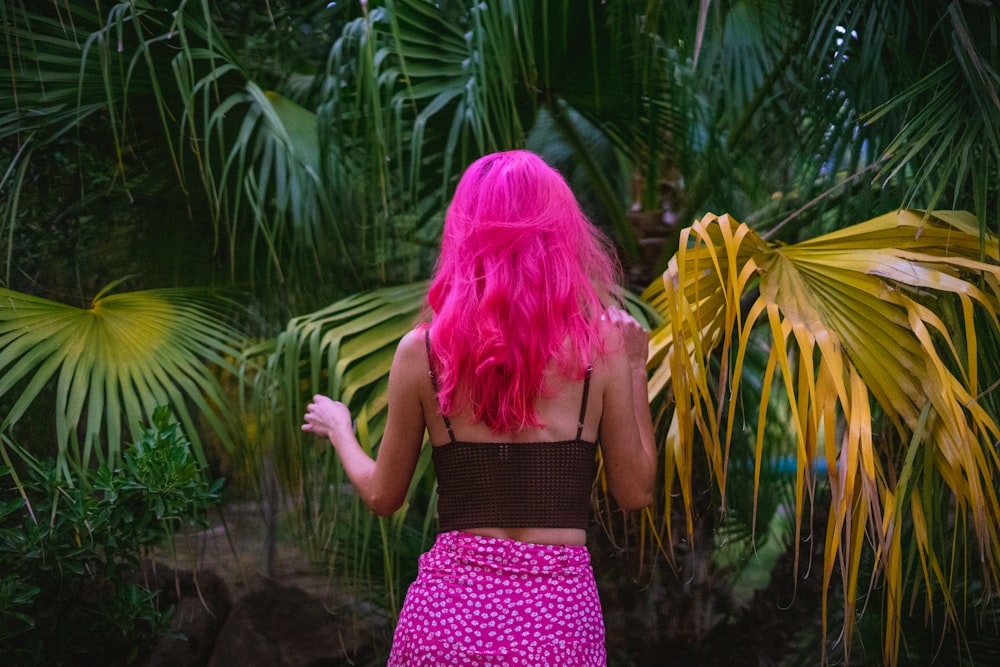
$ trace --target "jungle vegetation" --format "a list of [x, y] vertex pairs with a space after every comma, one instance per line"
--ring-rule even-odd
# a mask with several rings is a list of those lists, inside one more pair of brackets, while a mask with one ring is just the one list
[[225, 492], [258, 499], [271, 482], [278, 487], [297, 539], [393, 615], [419, 553], [433, 539], [434, 483], [425, 455], [403, 511], [383, 521], [360, 511], [331, 452], [303, 439], [298, 427], [306, 396], [322, 390], [355, 409], [361, 440], [375, 450], [385, 415], [386, 377], [396, 342], [418, 317], [451, 189], [466, 164], [486, 152], [521, 147], [537, 151], [566, 174], [590, 217], [611, 235], [626, 269], [629, 307], [651, 327], [650, 385], [664, 471], [658, 501], [645, 512], [625, 515], [597, 487], [593, 544], [615, 664], [643, 664], [666, 653], [694, 664], [757, 664], [989, 664], [1000, 662], [995, 585], [1000, 577], [1000, 352], [1000, 49], [998, 8], [986, 0], [654, 0], [437, 0], [250, 0], [2, 0], [3, 67], [0, 83], [0, 451], [13, 483], [2, 499], [23, 497], [30, 462], [51, 456], [60, 477], [87, 487], [88, 471], [117, 461], [161, 405], [171, 405], [200, 463], [231, 478]]

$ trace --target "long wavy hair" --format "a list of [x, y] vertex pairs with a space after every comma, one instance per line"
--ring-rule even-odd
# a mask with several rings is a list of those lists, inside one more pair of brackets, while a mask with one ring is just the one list
[[585, 217], [564, 178], [534, 153], [517, 150], [486, 155], [470, 165], [463, 175], [446, 214], [441, 251], [428, 294], [440, 409], [447, 416], [471, 402], [474, 418], [498, 433], [512, 433], [527, 427], [541, 427], [535, 408], [536, 398], [558, 388], [544, 386], [545, 372], [551, 363], [567, 379], [582, 379], [588, 361], [604, 350], [598, 330], [601, 312], [609, 305], [620, 302], [621, 269], [608, 238]]

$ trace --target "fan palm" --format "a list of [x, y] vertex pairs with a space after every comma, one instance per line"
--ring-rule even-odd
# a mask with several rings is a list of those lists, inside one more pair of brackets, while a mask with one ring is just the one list
[[[668, 320], [652, 337], [653, 394], [670, 390], [675, 406], [664, 448], [668, 490], [678, 483], [686, 507], [691, 505], [690, 479], [697, 433], [703, 443], [712, 473], [725, 495], [730, 449], [748, 342], [758, 319], [771, 333], [770, 356], [761, 393], [755, 464], [758, 471], [767, 453], [764, 437], [770, 393], [784, 389], [797, 442], [796, 532], [801, 531], [804, 500], [815, 491], [814, 464], [824, 461], [831, 493], [824, 581], [839, 567], [845, 602], [845, 651], [849, 657], [856, 597], [865, 585], [859, 579], [860, 555], [870, 548], [885, 595], [884, 661], [895, 665], [899, 657], [901, 604], [908, 586], [944, 596], [949, 622], [959, 624], [952, 569], [969, 529], [979, 549], [977, 558], [987, 582], [1000, 575], [1000, 511], [994, 479], [1000, 470], [994, 446], [1000, 436], [996, 413], [985, 409], [979, 396], [996, 388], [982, 386], [975, 316], [984, 313], [993, 331], [1000, 325], [1000, 274], [996, 239], [982, 239], [974, 216], [955, 212], [902, 210], [794, 245], [773, 245], [727, 216], [708, 216], [683, 232], [681, 248], [665, 275], [644, 294]], [[875, 407], [884, 413], [896, 432], [880, 436], [873, 427]], [[905, 552], [901, 537], [908, 523], [916, 533], [912, 553]], [[760, 291], [745, 307], [740, 300], [754, 288]], [[719, 371], [711, 372], [708, 360], [719, 353]], [[916, 582], [903, 580], [916, 562]], [[671, 495], [666, 494], [663, 512], [669, 515]], [[947, 519], [949, 503], [957, 516]]]
[[218, 300], [189, 290], [156, 290], [110, 294], [111, 285], [94, 298], [89, 308], [78, 308], [0, 288], [0, 398], [10, 403], [0, 428], [1, 432], [15, 427], [48, 383], [55, 383], [55, 421], [59, 469], [68, 477], [95, 462], [114, 461], [119, 457], [123, 427], [135, 440], [158, 406], [170, 405], [190, 436], [200, 460], [205, 464], [196, 415], [206, 420], [223, 442], [231, 448], [236, 427], [229, 399], [214, 369], [236, 371], [232, 362], [242, 341], [233, 338], [233, 329], [219, 320], [224, 311]]

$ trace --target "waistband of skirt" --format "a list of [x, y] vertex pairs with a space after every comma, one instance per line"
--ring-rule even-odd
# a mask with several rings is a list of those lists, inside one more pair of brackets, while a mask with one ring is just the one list
[[532, 568], [561, 567], [590, 564], [590, 555], [586, 545], [555, 545], [531, 543], [508, 539], [480, 536], [458, 531], [449, 531], [438, 535], [432, 551], [493, 563], [507, 567], [516, 566]]

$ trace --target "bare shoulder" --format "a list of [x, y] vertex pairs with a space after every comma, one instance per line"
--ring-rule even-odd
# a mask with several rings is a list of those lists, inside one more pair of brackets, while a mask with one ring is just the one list
[[624, 337], [620, 328], [613, 323], [602, 319], [599, 330], [600, 339], [603, 347], [602, 354], [598, 355], [596, 361], [598, 366], [617, 366], [628, 361]]
[[425, 337], [426, 327], [416, 327], [405, 334], [399, 342], [397, 352], [402, 354], [411, 355], [419, 353], [420, 356], [426, 356], [425, 349]]
[[393, 365], [397, 368], [423, 372], [427, 369], [427, 357], [425, 337], [425, 328], [418, 327], [406, 333], [399, 342], [395, 355]]

